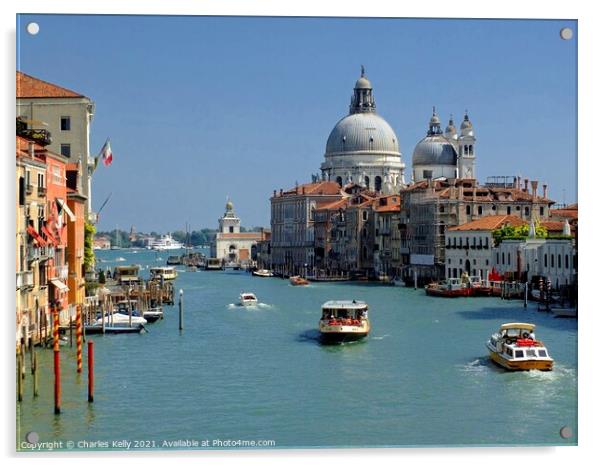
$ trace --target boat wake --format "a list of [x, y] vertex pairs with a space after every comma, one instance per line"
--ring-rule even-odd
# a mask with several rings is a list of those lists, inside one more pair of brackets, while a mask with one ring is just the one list
[[482, 358], [477, 358], [470, 362], [459, 366], [459, 367], [462, 372], [482, 372], [486, 370], [490, 365], [491, 367], [490, 361], [488, 357], [480, 357]]
[[260, 302], [256, 304], [252, 305], [243, 305], [239, 303], [229, 303], [227, 306], [228, 309], [246, 309], [250, 310], [267, 309], [272, 309], [274, 306], [270, 304]]
[[389, 334], [386, 334], [382, 336], [374, 336], [369, 339], [376, 340], [382, 340], [387, 337], [391, 337], [390, 336]]

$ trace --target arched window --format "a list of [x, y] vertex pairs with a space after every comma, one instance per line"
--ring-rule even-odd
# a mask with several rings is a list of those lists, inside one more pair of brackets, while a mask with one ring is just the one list
[[478, 209], [478, 215], [482, 215], [483, 211], [482, 205], [481, 207], [479, 204]]
[[551, 268], [554, 268], [554, 256], [555, 258], [554, 254], [550, 254], [551, 266]]
[[529, 216], [529, 207], [525, 207], [525, 216]]
[[366, 188], [369, 188], [370, 186], [370, 180], [369, 176], [365, 176], [364, 181]]
[[561, 254], [558, 254], [558, 258], [557, 265], [558, 263], [558, 268], [562, 268]]
[[470, 205], [466, 205], [466, 215], [470, 215], [471, 214], [471, 210]]
[[473, 145], [469, 145], [469, 154], [472, 155], [473, 153]]
[[547, 261], [548, 257], [547, 254], [544, 254], [544, 267], [547, 267], [548, 265], [548, 259]]
[[569, 257], [567, 253], [565, 256], [565, 268], [568, 269], [569, 269]]
[[377, 191], [381, 191], [382, 182], [382, 178], [380, 176], [376, 176], [375, 179], [375, 190]]

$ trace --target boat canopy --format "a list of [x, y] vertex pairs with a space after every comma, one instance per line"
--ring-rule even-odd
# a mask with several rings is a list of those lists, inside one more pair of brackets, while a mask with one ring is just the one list
[[536, 325], [529, 323], [508, 323], [501, 325], [500, 329], [502, 330], [515, 329], [523, 329], [531, 331], [535, 329]]
[[364, 301], [348, 300], [332, 300], [327, 302], [322, 305], [322, 309], [366, 309], [367, 305]]

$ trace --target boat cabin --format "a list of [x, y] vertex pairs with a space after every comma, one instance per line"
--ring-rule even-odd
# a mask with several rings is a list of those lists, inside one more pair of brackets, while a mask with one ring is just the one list
[[114, 269], [113, 277], [118, 283], [123, 284], [138, 283], [140, 279], [139, 276], [139, 271], [140, 267], [137, 265], [129, 265], [125, 266], [116, 266]]
[[322, 320], [348, 320], [346, 319], [358, 320], [367, 319], [368, 315], [368, 306], [365, 302], [353, 300], [354, 301], [329, 301], [323, 304], [322, 309]]
[[175, 279], [177, 275], [176, 271], [174, 267], [164, 266], [160, 266], [156, 267], [152, 267], [150, 270], [150, 274], [152, 279], [161, 279], [161, 277], [166, 280], [171, 280]]

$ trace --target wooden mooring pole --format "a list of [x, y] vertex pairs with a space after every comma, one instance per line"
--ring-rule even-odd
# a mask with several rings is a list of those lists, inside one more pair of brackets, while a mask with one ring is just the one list
[[53, 341], [54, 363], [54, 414], [60, 414], [61, 410], [61, 389], [60, 366], [59, 336], [59, 314], [55, 307], [53, 314]]
[[32, 370], [33, 388], [33, 396], [34, 398], [38, 396], [39, 395], [38, 384], [38, 375], [37, 371], [38, 367], [37, 358], [37, 354], [32, 348], [33, 356]]
[[22, 371], [22, 365], [23, 365], [22, 361], [21, 354], [18, 354], [17, 357], [17, 398], [19, 402], [23, 401], [23, 379], [21, 375]]
[[179, 291], [179, 331], [183, 330], [183, 291], [181, 288]]

